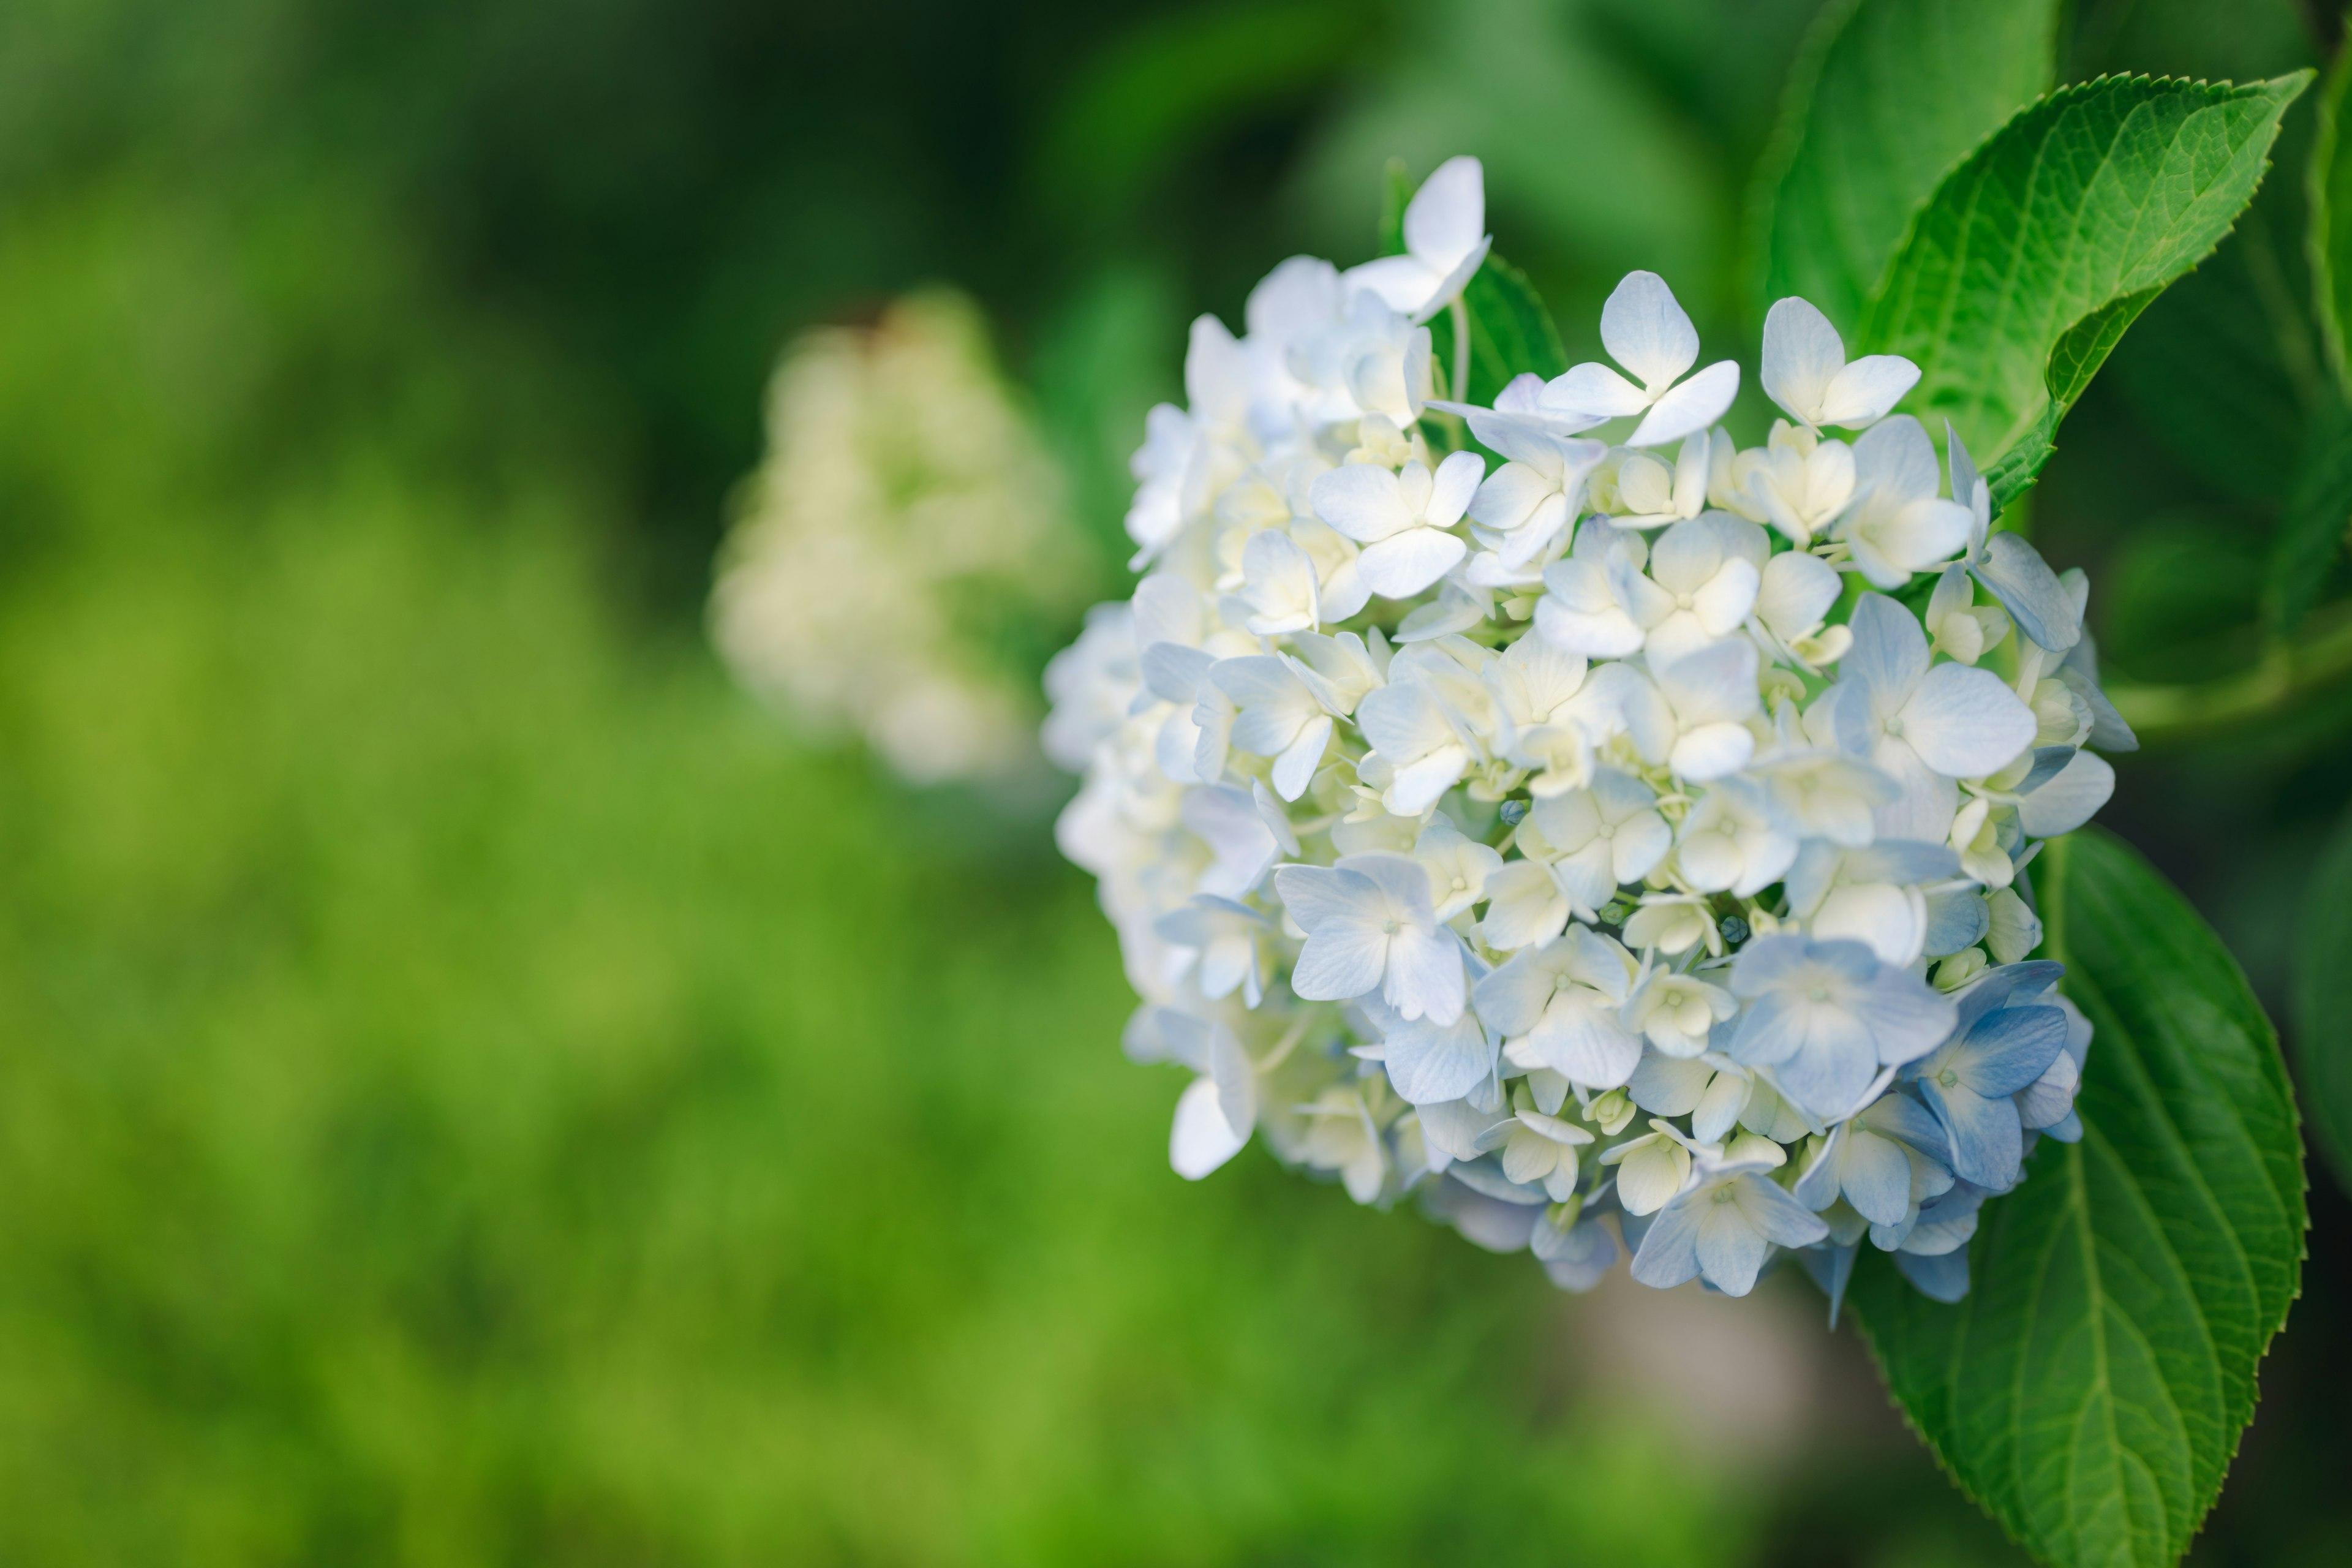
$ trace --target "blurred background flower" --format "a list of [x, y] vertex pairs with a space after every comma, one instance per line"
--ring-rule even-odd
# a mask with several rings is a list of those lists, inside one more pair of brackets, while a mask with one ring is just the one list
[[[1417, 1221], [1360, 1212], [1248, 1155], [1198, 1187], [1168, 1173], [1160, 1144], [1176, 1089], [1118, 1056], [1128, 994], [1085, 879], [1056, 860], [1043, 819], [899, 784], [874, 756], [808, 746], [743, 695], [705, 637], [714, 557], [775, 464], [762, 400], [779, 350], [943, 279], [974, 300], [1066, 488], [1071, 596], [967, 620], [1011, 703], [1123, 575], [1129, 458], [1202, 308], [1229, 321], [1273, 257], [1372, 254], [1381, 164], [1474, 152], [1489, 170], [1489, 224], [1589, 359], [1601, 296], [1631, 266], [1664, 271], [1710, 341], [1754, 331], [1738, 283], [1747, 188], [1812, 0], [1276, 0], [1267, 4], [771, 6], [742, 0], [54, 1], [0, 8], [0, 1560], [37, 1563], [2013, 1563], [1886, 1409], [1850, 1327], [1830, 1338], [1793, 1279], [1770, 1352], [1731, 1348], [1650, 1410], [1603, 1422], [1643, 1326]], [[2188, 289], [2159, 301], [2073, 417], [2037, 504], [2046, 552], [2107, 584], [2092, 614], [2116, 668], [2200, 626], [2230, 650], [2290, 454], [2200, 454], [2167, 438], [2168, 395], [2226, 384], [2130, 351]], [[2185, 881], [2275, 1002], [2302, 871], [2343, 810], [2352, 759], [2341, 687], [2256, 747], [2135, 762], [2107, 815]], [[2335, 1460], [2350, 1224], [2317, 1173], [2312, 1266], [2200, 1562], [2334, 1563], [2352, 1529]], [[2284, 0], [2084, 0], [2065, 16], [2066, 68], [2255, 77], [2317, 59], [2335, 16]], [[1803, 1468], [1762, 1489], [1710, 1422], [1803, 1433]]]
[[1070, 515], [1062, 474], [995, 365], [977, 309], [961, 294], [937, 289], [895, 301], [871, 329], [821, 328], [789, 347], [767, 391], [767, 458], [742, 492], [739, 517], [723, 546], [711, 605], [713, 638], [739, 679], [817, 732], [856, 731], [898, 774], [918, 784], [1011, 773], [1037, 759], [1037, 663], [1023, 635], [1068, 621], [1091, 583]]

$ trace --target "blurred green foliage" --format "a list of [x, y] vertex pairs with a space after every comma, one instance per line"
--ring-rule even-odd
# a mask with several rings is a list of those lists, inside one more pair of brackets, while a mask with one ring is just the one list
[[[1575, 1320], [1537, 1273], [1407, 1217], [1366, 1214], [1254, 1158], [1196, 1189], [1167, 1173], [1160, 1147], [1177, 1085], [1116, 1055], [1127, 1000], [1109, 935], [1036, 821], [888, 785], [859, 758], [807, 753], [726, 685], [699, 640], [698, 606], [727, 491], [757, 458], [761, 384], [784, 333], [946, 277], [991, 304], [1100, 531], [1107, 586], [1141, 409], [1173, 388], [1183, 320], [1203, 305], [1235, 320], [1248, 282], [1289, 250], [1369, 255], [1383, 161], [1484, 156], [1496, 227], [1584, 355], [1599, 297], [1629, 265], [1665, 270], [1713, 335], [1742, 324], [1738, 235], [1748, 178], [1811, 5], [1677, 0], [987, 9], [907, 0], [824, 10], [713, 0], [373, 6], [314, 0], [35, 0], [0, 14], [0, 1560], [47, 1563], [1987, 1563], [2014, 1560], [1890, 1424], [1814, 1450], [1770, 1489], [1685, 1452], [1670, 1424], [1597, 1409], [1563, 1348]], [[2341, 725], [2217, 763], [2189, 756], [2130, 772], [2117, 814], [2197, 890], [2268, 988], [2299, 855], [2343, 803]], [[2137, 401], [2100, 384], [2036, 500], [2057, 553], [2186, 592], [2157, 549], [2224, 556], [2267, 516], [2151, 447]], [[2267, 1372], [2268, 1402], [2200, 1553], [2208, 1562], [2329, 1562], [2345, 1517], [2313, 1442], [2342, 1352], [2299, 1330], [2343, 1298], [2340, 1243]], [[2299, 26], [2208, 27], [2195, 5], [2081, 5], [2069, 72], [2188, 59], [2247, 78], [2310, 46]], [[2260, 590], [2260, 564], [2130, 614], [2210, 616]], [[2225, 866], [2180, 821], [2206, 807], [2252, 847]]]

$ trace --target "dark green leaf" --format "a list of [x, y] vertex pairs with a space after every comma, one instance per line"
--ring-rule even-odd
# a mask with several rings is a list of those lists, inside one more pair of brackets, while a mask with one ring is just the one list
[[2058, 5], [2054, 0], [1834, 0], [1817, 18], [1791, 75], [1772, 140], [1760, 164], [1751, 207], [1751, 245], [1762, 302], [1797, 293], [1818, 306], [1850, 335], [1909, 224], [1947, 174], [2014, 113], [2049, 87]]
[[2056, 1564], [2172, 1564], [2215, 1500], [2255, 1401], [2255, 1368], [2298, 1289], [2306, 1215], [2296, 1112], [2273, 1031], [2230, 953], [2177, 892], [2121, 842], [2090, 830], [2050, 847], [2042, 883], [2050, 952], [2069, 966], [2063, 987], [2096, 1026], [2078, 1104], [2086, 1133], [2078, 1145], [2042, 1141], [2018, 1191], [1987, 1204], [1970, 1254], [1971, 1294], [1957, 1306], [1937, 1305], [1912, 1290], [1874, 1254], [1856, 1274], [1852, 1295], [1895, 1396], [1958, 1482], [2033, 1552]]
[[1974, 451], [1990, 454], [1997, 505], [2029, 485], [2052, 450], [2057, 424], [2129, 321], [2165, 286], [2210, 252], [2242, 210], [2263, 175], [2282, 113], [2310, 79], [2301, 73], [2251, 86], [2117, 78], [2063, 89], [2017, 116], [1942, 184], [1910, 231], [1869, 314], [1863, 346], [1910, 356], [1924, 371], [1910, 405], [1933, 428], [1950, 418]]
[[2266, 182], [2258, 200], [2216, 254], [2164, 291], [2114, 353], [2113, 374], [2131, 408], [2179, 460], [2217, 489], [2242, 500], [2283, 503], [2294, 482], [2307, 414], [2323, 388], [2318, 351], [2305, 303], [2308, 292], [2299, 274], [2299, 256], [2286, 250], [2278, 236], [2302, 230], [2301, 190], [2286, 188], [2283, 172]]
[[[1492, 253], [1464, 291], [1463, 301], [1469, 327], [1470, 356], [1466, 402], [1488, 406], [1514, 376], [1531, 372], [1549, 379], [1567, 370], [1566, 356], [1554, 323], [1524, 273]], [[1438, 363], [1452, 374], [1454, 319], [1449, 311], [1441, 313], [1430, 322]]]
[[2329, 71], [2317, 100], [2315, 133], [2305, 182], [2310, 217], [2305, 254], [2312, 276], [2313, 300], [2323, 348], [2340, 385], [2352, 396], [2352, 370], [2347, 370], [2345, 335], [2347, 321], [2352, 321], [2352, 156], [2337, 156], [2347, 91], [2352, 89], [2352, 52], [2346, 53]]
[[2340, 399], [2332, 399], [2308, 420], [2303, 457], [2272, 550], [2266, 600], [2272, 629], [2282, 635], [2292, 632], [2316, 601], [2352, 525], [2352, 413]]
[[2294, 1015], [2296, 1054], [2305, 1107], [2341, 1186], [2352, 1193], [2352, 1012], [2344, 1002], [2344, 976], [2352, 964], [2352, 815], [2337, 829], [2314, 873], [2305, 897], [2295, 963]]

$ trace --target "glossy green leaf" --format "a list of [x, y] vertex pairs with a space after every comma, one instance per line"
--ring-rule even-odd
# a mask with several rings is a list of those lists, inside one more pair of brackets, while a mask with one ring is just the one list
[[2032, 1552], [2057, 1565], [2172, 1564], [2213, 1502], [2255, 1403], [2255, 1368], [2298, 1289], [2306, 1215], [2296, 1111], [2273, 1033], [2232, 957], [2186, 901], [2128, 847], [2093, 829], [2052, 845], [2040, 868], [2049, 952], [2069, 966], [2063, 987], [2096, 1027], [2078, 1103], [2085, 1135], [2077, 1145], [2042, 1140], [2018, 1191], [1987, 1204], [1970, 1254], [1971, 1293], [1956, 1306], [1937, 1305], [1910, 1289], [1879, 1254], [1864, 1258], [1851, 1296], [1895, 1398], [1958, 1482]]
[[1762, 302], [1796, 293], [1815, 304], [1851, 334], [1909, 225], [1948, 172], [2052, 82], [2056, 0], [1834, 0], [1817, 18], [1790, 76], [1774, 135], [1762, 160], [1751, 204], [1750, 245]]
[[2347, 816], [2315, 869], [2305, 897], [2295, 962], [2294, 1016], [2296, 1054], [2305, 1106], [2341, 1186], [2352, 1193], [2352, 1013], [2344, 1005], [2342, 976], [2352, 963], [2352, 816]]
[[2263, 174], [2283, 112], [2310, 79], [2303, 72], [2249, 86], [2116, 77], [2061, 89], [2016, 116], [1940, 185], [1906, 238], [1861, 334], [1866, 351], [1901, 353], [1920, 364], [1924, 378], [1907, 404], [1934, 428], [1950, 418], [1974, 451], [1996, 455], [1988, 468], [1998, 507], [2031, 484], [2053, 449], [2058, 423], [2131, 321], [2165, 286], [2210, 253], [2243, 209]]

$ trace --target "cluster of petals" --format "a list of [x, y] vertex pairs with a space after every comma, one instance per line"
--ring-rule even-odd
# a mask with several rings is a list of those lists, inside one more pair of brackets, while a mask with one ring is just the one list
[[1993, 529], [1990, 490], [1959, 438], [1897, 410], [1919, 373], [1895, 355], [1854, 357], [1818, 309], [1783, 299], [1766, 318], [1759, 384], [1781, 414], [1762, 446], [1740, 448], [1721, 423], [1739, 387], [1736, 360], [1701, 364], [1698, 333], [1662, 278], [1632, 273], [1603, 307], [1601, 362], [1464, 402], [1433, 353], [1428, 326], [1474, 278], [1488, 249], [1477, 163], [1453, 160], [1405, 213], [1406, 253], [1347, 272], [1306, 258], [1284, 262], [1250, 298], [1243, 337], [1203, 317], [1186, 365], [1190, 406], [1154, 410], [1130, 521], [1143, 577], [1130, 603], [1103, 606], [1048, 672], [1051, 746], [1085, 782], [1057, 826], [1064, 852], [1095, 876], [1141, 1005], [1123, 1041], [1131, 1058], [1185, 1068], [1170, 1152], [1181, 1174], [1202, 1178], [1255, 1142], [1370, 1205], [1411, 1199], [1486, 1248], [1530, 1252], [1563, 1288], [1586, 1289], [1624, 1255], [1642, 1283], [1746, 1293], [1777, 1256], [1792, 1253], [1837, 1301], [1864, 1247], [1884, 1251], [1931, 1297], [1958, 1299], [1980, 1203], [2017, 1184], [2038, 1138], [2079, 1138], [2073, 1103], [2091, 1031], [2041, 960], [2030, 868], [2042, 842], [2085, 822], [2113, 789], [2105, 751], [2136, 743], [2099, 689], [2080, 573], [2055, 574], [2022, 537]]

